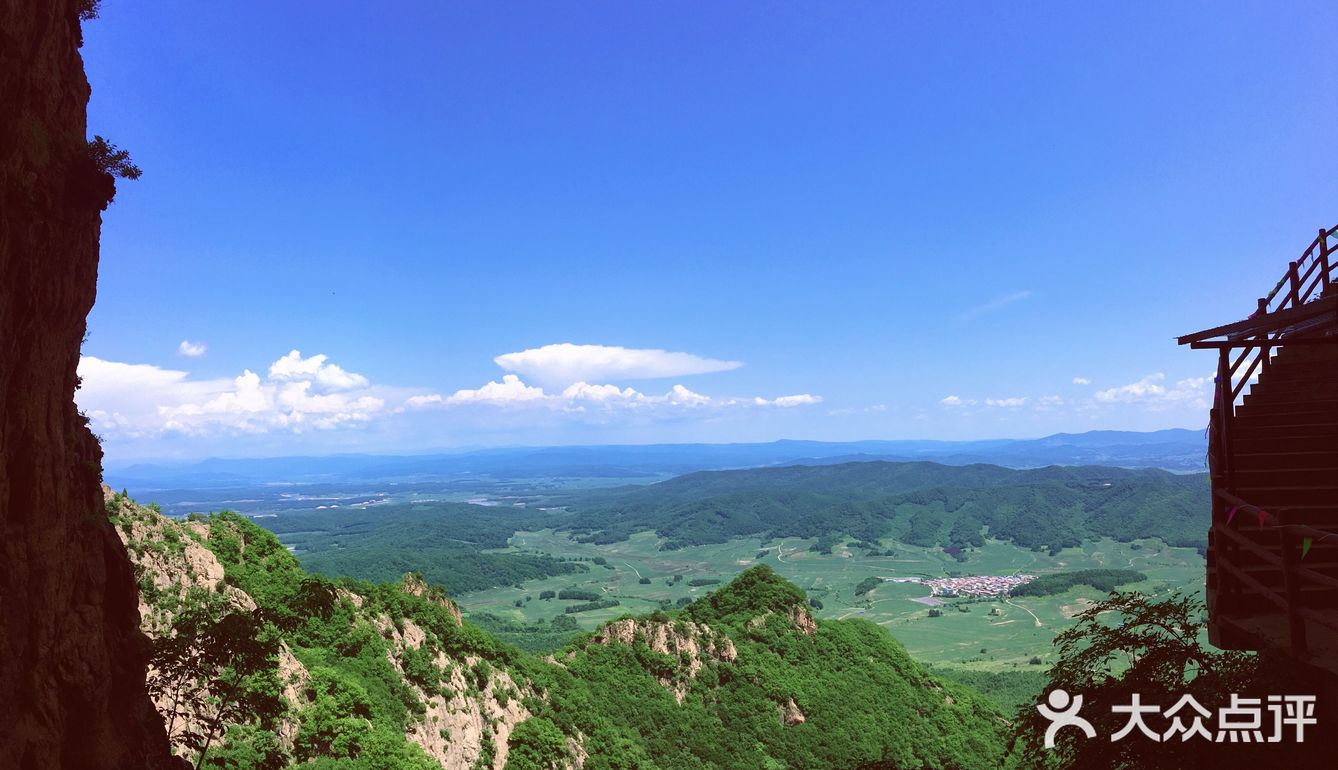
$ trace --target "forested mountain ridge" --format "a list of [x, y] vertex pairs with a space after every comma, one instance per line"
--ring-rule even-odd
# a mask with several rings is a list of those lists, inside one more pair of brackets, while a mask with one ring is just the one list
[[676, 612], [614, 621], [549, 658], [532, 657], [497, 641], [464, 618], [443, 592], [411, 576], [396, 585], [325, 579], [306, 573], [273, 535], [234, 513], [179, 521], [110, 493], [107, 512], [133, 558], [140, 587], [145, 630], [153, 640], [152, 690], [177, 752], [215, 768], [305, 768], [329, 770], [396, 768], [634, 768], [995, 767], [1003, 755], [1008, 721], [973, 690], [932, 678], [883, 628], [864, 621], [815, 621], [807, 611], [803, 592], [765, 567], [752, 568], [718, 591]]
[[616, 542], [638, 531], [652, 530], [667, 540], [666, 547], [712, 543], [740, 536], [821, 537], [842, 532], [871, 541], [884, 536], [915, 545], [969, 546], [981, 542], [983, 533], [1027, 547], [1069, 547], [1096, 536], [1125, 540], [1141, 537], [1160, 537], [1171, 545], [1203, 548], [1205, 544], [1206, 482], [1203, 474], [1179, 475], [1153, 469], [1134, 470], [1096, 466], [1059, 466], [1017, 471], [993, 465], [948, 466], [935, 463], [856, 462], [837, 465], [805, 466], [693, 473], [651, 485], [584, 492], [556, 499], [573, 514], [571, 528], [593, 542]]

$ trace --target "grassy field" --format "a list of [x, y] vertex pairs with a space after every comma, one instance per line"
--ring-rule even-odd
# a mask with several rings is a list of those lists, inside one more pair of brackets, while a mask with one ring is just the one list
[[676, 602], [683, 597], [697, 597], [719, 586], [688, 586], [693, 579], [727, 580], [752, 564], [765, 562], [825, 605], [816, 615], [827, 618], [863, 617], [886, 627], [917, 659], [933, 664], [992, 671], [1026, 668], [1034, 655], [1047, 664], [1053, 659], [1052, 639], [1088, 601], [1103, 598], [1099, 592], [1083, 586], [1054, 596], [968, 602], [951, 601], [941, 606], [942, 617], [928, 617], [927, 587], [911, 583], [884, 583], [863, 597], [854, 596], [854, 587], [867, 577], [1036, 574], [1092, 568], [1133, 568], [1148, 575], [1147, 581], [1123, 587], [1155, 594], [1201, 591], [1204, 573], [1203, 559], [1192, 549], [1171, 548], [1154, 539], [1130, 544], [1104, 540], [1061, 551], [1054, 556], [991, 540], [961, 563], [941, 551], [885, 541], [881, 546], [895, 550], [895, 556], [865, 557], [863, 550], [837, 546], [830, 555], [807, 551], [813, 541], [740, 539], [720, 544], [660, 552], [654, 533], [640, 533], [623, 542], [606, 545], [579, 544], [560, 532], [517, 532], [509, 550], [539, 552], [570, 558], [605, 558], [607, 567], [590, 563], [591, 572], [528, 582], [522, 587], [499, 588], [457, 596], [465, 612], [487, 612], [522, 622], [551, 619], [578, 601], [539, 600], [540, 591], [578, 588], [620, 601], [620, 606], [572, 614], [585, 630], [626, 613], [641, 614], [659, 608], [661, 600]]

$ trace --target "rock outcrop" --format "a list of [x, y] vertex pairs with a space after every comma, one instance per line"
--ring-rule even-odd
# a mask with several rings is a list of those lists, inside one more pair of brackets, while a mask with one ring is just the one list
[[735, 643], [726, 635], [718, 633], [706, 625], [684, 620], [660, 620], [627, 618], [610, 622], [591, 638], [591, 644], [607, 645], [616, 643], [628, 646], [643, 642], [652, 653], [673, 658], [674, 664], [671, 669], [655, 672], [659, 682], [672, 691], [677, 701], [681, 703], [686, 696], [689, 684], [707, 663], [733, 663], [737, 657]]
[[0, 0], [0, 291], [0, 768], [155, 768], [171, 763], [164, 728], [145, 691], [146, 642], [139, 630], [136, 588], [125, 550], [106, 519], [100, 488], [101, 451], [74, 403], [80, 348], [96, 288], [101, 212], [114, 193], [114, 180], [91, 158], [86, 137], [86, 109], [89, 91], [80, 54], [80, 12], [91, 5], [85, 0]]

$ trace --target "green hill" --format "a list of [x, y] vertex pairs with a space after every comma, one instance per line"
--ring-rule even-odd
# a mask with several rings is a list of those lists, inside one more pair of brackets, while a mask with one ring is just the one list
[[133, 558], [144, 604], [143, 629], [154, 641], [150, 686], [178, 753], [216, 768], [295, 767], [328, 770], [453, 767], [530, 768], [582, 767], [662, 769], [863, 767], [996, 767], [1003, 754], [1007, 721], [996, 707], [968, 688], [932, 677], [880, 627], [863, 621], [814, 621], [800, 591], [765, 566], [747, 570], [728, 585], [679, 611], [613, 621], [552, 657], [528, 656], [464, 620], [444, 593], [412, 575], [397, 583], [333, 581], [307, 574], [275, 536], [234, 513], [174, 521], [118, 496], [109, 498], [109, 513]]
[[856, 463], [694, 473], [652, 485], [576, 494], [563, 501], [573, 514], [569, 527], [593, 542], [617, 542], [638, 531], [652, 530], [668, 540], [667, 547], [715, 543], [742, 536], [817, 538], [841, 532], [871, 541], [884, 536], [917, 546], [977, 546], [986, 527], [990, 536], [1026, 547], [1074, 547], [1085, 539], [1103, 536], [1125, 541], [1141, 537], [1160, 537], [1171, 545], [1204, 548], [1207, 513], [1204, 475], [1177, 475], [1162, 471], [1083, 466], [1015, 470], [989, 465], [948, 466], [931, 463], [860, 462]]

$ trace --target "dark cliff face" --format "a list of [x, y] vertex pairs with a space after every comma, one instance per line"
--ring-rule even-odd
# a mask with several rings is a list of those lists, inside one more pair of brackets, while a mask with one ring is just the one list
[[73, 403], [77, 365], [86, 316], [95, 298], [101, 212], [114, 190], [113, 180], [89, 160], [84, 134], [89, 90], [78, 48], [81, 40], [78, 0], [0, 0], [0, 768], [133, 768], [166, 766], [169, 758], [163, 728], [144, 690], [146, 642], [138, 630], [136, 588], [125, 550], [106, 521], [99, 488], [101, 451]]

